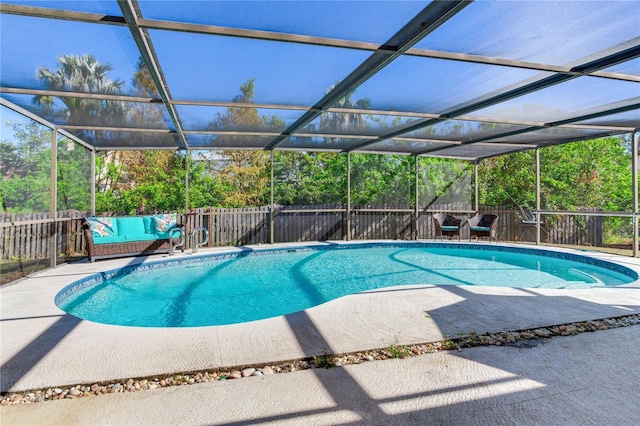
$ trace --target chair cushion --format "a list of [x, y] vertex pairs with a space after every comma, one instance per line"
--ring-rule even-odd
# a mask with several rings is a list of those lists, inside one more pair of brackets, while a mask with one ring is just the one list
[[145, 235], [145, 229], [144, 222], [142, 217], [120, 217], [117, 219], [118, 227], [118, 235], [120, 236]]
[[440, 226], [441, 230], [446, 231], [454, 231], [459, 230], [459, 227], [457, 226]]
[[470, 229], [474, 231], [490, 231], [491, 229], [491, 227], [477, 226], [471, 226]]
[[112, 237], [117, 235], [117, 222], [115, 218], [107, 217], [90, 217], [86, 219], [93, 237]]
[[153, 218], [155, 225], [155, 233], [166, 233], [171, 229], [176, 226], [176, 213], [169, 214], [155, 215], [154, 214]]

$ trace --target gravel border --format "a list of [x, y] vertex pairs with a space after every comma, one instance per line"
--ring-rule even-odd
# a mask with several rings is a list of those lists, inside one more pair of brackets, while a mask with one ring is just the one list
[[75, 399], [113, 393], [127, 393], [172, 386], [178, 386], [215, 381], [220, 381], [273, 374], [286, 373], [315, 368], [330, 368], [379, 360], [417, 356], [447, 350], [461, 351], [465, 348], [494, 345], [527, 348], [534, 347], [548, 339], [555, 337], [576, 335], [582, 333], [636, 325], [640, 324], [640, 313], [624, 316], [578, 322], [531, 329], [479, 334], [475, 331], [439, 341], [420, 344], [406, 345], [395, 344], [385, 348], [341, 354], [324, 353], [311, 357], [275, 363], [246, 366], [224, 367], [216, 369], [146, 377], [132, 378], [118, 381], [39, 389], [17, 392], [8, 392], [1, 394], [0, 406], [25, 404], [63, 399]]

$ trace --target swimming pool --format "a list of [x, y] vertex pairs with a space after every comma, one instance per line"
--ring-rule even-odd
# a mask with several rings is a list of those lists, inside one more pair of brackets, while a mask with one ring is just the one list
[[233, 253], [189, 257], [128, 267], [101, 273], [70, 284], [57, 294], [55, 302], [62, 310], [82, 319], [107, 324], [146, 327], [189, 327], [221, 325], [245, 322], [298, 312], [346, 295], [384, 287], [415, 284], [496, 286], [568, 289], [624, 285], [638, 280], [637, 273], [618, 264], [568, 253], [525, 248], [458, 243], [421, 243], [385, 242], [386, 243], [316, 244], [291, 248], [270, 248], [248, 249]]

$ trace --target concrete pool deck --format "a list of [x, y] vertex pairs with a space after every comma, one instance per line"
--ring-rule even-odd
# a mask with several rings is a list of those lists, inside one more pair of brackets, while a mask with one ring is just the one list
[[163, 388], [126, 394], [118, 393], [96, 397], [0, 407], [2, 425], [267, 425], [456, 425], [539, 425], [544, 426], [599, 425], [636, 426], [640, 417], [640, 406], [637, 402], [637, 385], [640, 381], [640, 369], [637, 364], [640, 354], [640, 325], [545, 340], [536, 346], [528, 348], [504, 347], [475, 347], [461, 351], [441, 352], [409, 358], [370, 362], [330, 369], [315, 369], [275, 375]]
[[[262, 365], [328, 353], [344, 353], [409, 344], [431, 342], [472, 332], [483, 333], [526, 329], [640, 313], [640, 283], [608, 288], [564, 290], [491, 287], [418, 285], [388, 288], [347, 296], [295, 314], [242, 324], [181, 329], [163, 329], [110, 326], [77, 319], [58, 309], [53, 302], [56, 293], [72, 282], [93, 274], [144, 261], [156, 261], [169, 256], [158, 255], [147, 258], [131, 258], [69, 264], [36, 274], [15, 284], [0, 288], [1, 386], [2, 392], [101, 382], [237, 366]], [[640, 273], [640, 259], [568, 250], [575, 253], [615, 261]], [[610, 336], [627, 333], [637, 340], [639, 327], [635, 326], [624, 332], [611, 330], [588, 334], [606, 334]], [[483, 353], [496, 348], [474, 348], [467, 351]], [[199, 254], [219, 252], [226, 249], [201, 250]], [[298, 372], [287, 376], [312, 373]], [[387, 361], [370, 363], [384, 365]]]

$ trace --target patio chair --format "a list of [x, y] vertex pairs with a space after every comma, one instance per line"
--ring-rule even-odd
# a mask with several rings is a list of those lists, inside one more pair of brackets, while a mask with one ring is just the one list
[[488, 237], [490, 243], [492, 238], [497, 241], [497, 231], [498, 215], [487, 213], [480, 213], [466, 221], [469, 226], [469, 240], [471, 240], [474, 236], [477, 240], [482, 237]]
[[520, 211], [522, 217], [519, 223], [517, 223], [517, 229], [518, 241], [522, 241], [530, 232], [534, 232], [534, 240], [535, 238], [535, 231], [540, 223], [542, 232], [549, 233], [544, 226], [544, 221], [538, 221], [536, 216], [534, 212], [526, 205], [519, 205], [518, 207]]
[[435, 230], [436, 238], [440, 237], [442, 240], [445, 235], [450, 239], [455, 236], [458, 236], [458, 240], [460, 240], [460, 229], [462, 220], [451, 215], [443, 213], [437, 213], [432, 215]]
[[524, 205], [519, 205], [518, 207], [521, 213], [522, 218], [521, 223], [526, 224], [537, 224], [536, 216], [535, 215], [529, 207], [530, 206]]

